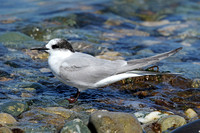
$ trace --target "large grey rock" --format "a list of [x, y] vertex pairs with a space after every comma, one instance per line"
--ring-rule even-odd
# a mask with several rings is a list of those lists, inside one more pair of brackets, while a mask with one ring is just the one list
[[110, 112], [102, 111], [98, 111], [92, 114], [91, 114], [89, 122], [89, 128], [90, 128], [92, 132], [103, 133], [116, 133], [114, 132], [123, 133], [143, 133], [142, 128], [140, 124], [135, 116], [131, 114], [118, 112]]

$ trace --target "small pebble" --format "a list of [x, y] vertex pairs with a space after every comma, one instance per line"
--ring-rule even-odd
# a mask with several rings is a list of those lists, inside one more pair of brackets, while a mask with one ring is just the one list
[[185, 113], [186, 116], [191, 119], [192, 118], [197, 117], [199, 115], [192, 109], [190, 108], [186, 110]]

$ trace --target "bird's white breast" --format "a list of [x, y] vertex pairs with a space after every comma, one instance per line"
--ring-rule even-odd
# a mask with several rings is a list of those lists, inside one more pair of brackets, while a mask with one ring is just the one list
[[64, 61], [65, 60], [70, 56], [72, 55], [70, 54], [74, 54], [70, 51], [68, 50], [63, 51], [65, 50], [61, 51], [63, 50], [58, 50], [51, 52], [49, 57], [48, 59], [48, 63], [50, 68], [55, 75], [59, 75], [60, 71], [60, 67]]

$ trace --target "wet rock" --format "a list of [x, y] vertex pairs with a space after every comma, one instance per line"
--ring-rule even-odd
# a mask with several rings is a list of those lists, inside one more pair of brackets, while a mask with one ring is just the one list
[[15, 124], [17, 122], [15, 118], [11, 115], [6, 113], [0, 113], [0, 124]]
[[46, 108], [42, 108], [42, 110], [48, 113], [56, 114], [61, 116], [67, 119], [73, 114], [74, 114], [74, 112], [70, 110], [66, 109], [62, 107], [48, 107]]
[[145, 21], [141, 23], [141, 25], [149, 27], [162, 26], [170, 23], [169, 20], [163, 20], [159, 21]]
[[147, 32], [137, 30], [133, 29], [119, 29], [117, 30], [114, 31], [120, 33], [124, 36], [149, 36], [151, 35]]
[[183, 117], [176, 115], [169, 115], [171, 116], [167, 116], [162, 118], [158, 120], [157, 124], [160, 125], [160, 128], [162, 132], [165, 131], [170, 128], [176, 128], [181, 126], [185, 124], [186, 122], [186, 121]]
[[0, 110], [3, 112], [8, 113], [14, 116], [19, 116], [20, 114], [28, 109], [28, 107], [27, 103], [16, 101], [13, 101], [5, 103], [1, 105], [0, 106]]
[[20, 88], [23, 88], [28, 91], [32, 91], [33, 92], [37, 90], [45, 90], [46, 88], [47, 87], [39, 83], [33, 82], [23, 82], [17, 86]]
[[200, 126], [200, 119], [197, 120], [192, 122], [178, 128], [172, 131], [171, 133], [199, 133], [200, 129], [199, 124]]
[[25, 98], [32, 97], [34, 96], [30, 93], [28, 93], [22, 92], [21, 97]]
[[45, 125], [56, 127], [57, 130], [60, 130], [64, 125], [66, 120], [70, 118], [71, 116], [75, 116], [75, 114], [74, 112], [69, 110], [62, 107], [48, 107], [46, 108], [34, 108], [29, 111], [26, 112], [21, 115], [22, 119], [19, 120], [22, 122], [35, 123], [39, 123]]
[[29, 48], [36, 42], [33, 39], [26, 35], [22, 33], [18, 32], [7, 32], [7, 33], [0, 35], [0, 43], [1, 41], [3, 45], [10, 48], [22, 49], [23, 48]]
[[122, 55], [118, 52], [112, 51], [107, 51], [109, 52], [101, 53], [101, 55], [95, 56], [98, 58], [110, 60], [123, 60], [124, 58], [120, 56]]
[[158, 30], [159, 33], [164, 36], [169, 36], [173, 34], [174, 34], [175, 31], [178, 30], [185, 28], [186, 28], [190, 25], [186, 24], [174, 24], [170, 25], [163, 27], [159, 29]]
[[28, 55], [33, 59], [42, 59], [43, 60], [48, 59], [49, 54], [45, 52], [36, 50], [31, 50], [27, 49], [26, 48], [25, 53]]
[[0, 42], [6, 43], [11, 42], [26, 41], [32, 40], [33, 39], [28, 36], [22, 33], [18, 32], [8, 32], [6, 33], [1, 35], [0, 38]]
[[12, 130], [8, 129], [10, 128], [4, 127], [0, 127], [0, 133], [13, 133]]
[[149, 112], [151, 113], [147, 112], [142, 111], [138, 112], [134, 113], [134, 114], [138, 119], [139, 122], [144, 123], [148, 123], [159, 119], [159, 118], [169, 115], [166, 113], [162, 113], [159, 111]]
[[[21, 133], [57, 133], [59, 132], [55, 127], [51, 125], [47, 125], [39, 123], [34, 123], [34, 120], [32, 123], [30, 122], [31, 123], [27, 122], [21, 123], [20, 127], [24, 132]], [[13, 132], [15, 133], [14, 130]], [[18, 133], [17, 131], [16, 133]]]
[[190, 108], [185, 111], [185, 115], [190, 119], [198, 116], [198, 114], [192, 109]]
[[192, 81], [192, 85], [190, 85], [194, 88], [200, 88], [200, 79], [195, 79]]
[[142, 129], [140, 124], [135, 116], [127, 113], [115, 112], [98, 111], [92, 114], [91, 113], [89, 127], [92, 132], [96, 132], [95, 131], [99, 133], [111, 132], [115, 132], [132, 133], [142, 133]]
[[153, 51], [149, 49], [144, 49], [139, 51], [135, 54], [138, 55], [147, 56], [151, 56], [153, 53]]
[[62, 127], [61, 133], [91, 133], [87, 126], [85, 125], [84, 125], [83, 121], [82, 121], [79, 119], [74, 119], [74, 120], [67, 122], [63, 128]]

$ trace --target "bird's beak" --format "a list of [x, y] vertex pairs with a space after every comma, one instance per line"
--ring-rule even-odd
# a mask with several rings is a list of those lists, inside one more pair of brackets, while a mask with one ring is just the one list
[[31, 48], [31, 50], [50, 50], [48, 48], [44, 47], [40, 47], [36, 48]]

